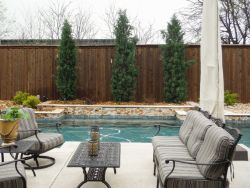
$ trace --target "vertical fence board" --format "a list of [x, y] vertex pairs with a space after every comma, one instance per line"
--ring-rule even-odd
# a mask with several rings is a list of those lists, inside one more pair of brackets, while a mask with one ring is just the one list
[[[57, 46], [0, 46], [0, 99], [11, 99], [14, 95], [16, 91], [20, 90], [28, 92], [34, 95], [46, 96], [50, 99], [57, 99], [58, 95], [55, 84], [56, 68], [56, 63], [58, 48]], [[77, 61], [77, 73], [78, 77], [77, 84], [77, 94], [78, 98], [88, 98], [94, 101], [105, 101], [112, 100], [111, 83], [111, 70], [112, 68], [111, 59], [114, 63], [114, 46], [80, 46], [78, 48]], [[138, 68], [138, 75], [134, 100], [139, 101], [159, 102], [164, 100], [163, 68], [163, 64], [161, 60], [161, 50], [159, 45], [138, 45], [136, 52], [136, 64]], [[245, 103], [250, 102], [250, 45], [225, 45], [223, 48], [223, 60], [225, 89], [230, 90], [239, 94], [241, 102]], [[199, 96], [200, 68], [200, 47], [197, 45], [189, 45], [186, 51], [186, 59], [195, 61], [187, 71], [188, 93], [188, 100], [198, 100]]]

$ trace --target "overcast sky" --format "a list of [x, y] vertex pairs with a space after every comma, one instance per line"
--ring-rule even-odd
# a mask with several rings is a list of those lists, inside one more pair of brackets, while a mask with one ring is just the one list
[[[187, 5], [187, 0], [71, 0], [73, 6], [76, 8], [80, 8], [87, 11], [92, 15], [92, 19], [98, 28], [103, 28], [104, 23], [103, 20], [103, 16], [105, 12], [111, 5], [111, 4], [115, 4], [117, 8], [126, 9], [128, 16], [132, 18], [136, 17], [140, 20], [143, 25], [153, 24], [155, 30], [165, 29], [167, 23], [172, 15]], [[22, 18], [28, 15], [36, 15], [38, 9], [48, 6], [49, 1], [54, 1], [52, 0], [2, 0], [3, 4], [7, 10], [7, 16], [11, 18], [17, 22], [22, 22]], [[98, 38], [103, 38], [103, 33], [99, 31], [97, 37]], [[61, 0], [68, 2], [69, 0]]]

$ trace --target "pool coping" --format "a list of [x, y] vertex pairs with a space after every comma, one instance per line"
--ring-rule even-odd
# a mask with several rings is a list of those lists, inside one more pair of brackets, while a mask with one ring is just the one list
[[137, 120], [148, 121], [146, 120], [155, 121], [171, 120], [175, 120], [179, 121], [179, 119], [175, 116], [137, 116], [133, 115], [129, 116], [119, 115], [113, 116], [115, 115], [62, 115], [62, 116], [54, 118], [36, 118], [37, 122], [40, 123], [60, 123], [64, 121], [78, 121], [83, 120], [81, 121], [94, 120], [115, 120], [120, 121], [125, 120], [123, 121], [133, 120]]
[[[84, 121], [91, 121], [95, 120], [100, 121], [104, 120], [115, 121], [136, 121], [134, 120], [141, 121], [156, 121], [156, 123], [162, 121], [171, 120], [175, 120], [179, 123], [184, 121], [183, 120], [177, 116], [129, 116], [122, 116], [102, 115], [62, 115], [62, 116], [55, 118], [37, 118], [37, 122], [40, 124], [51, 124], [67, 122], [67, 124], [71, 121], [72, 123]], [[236, 127], [246, 127], [246, 128], [250, 127], [250, 120], [226, 120], [226, 124]]]

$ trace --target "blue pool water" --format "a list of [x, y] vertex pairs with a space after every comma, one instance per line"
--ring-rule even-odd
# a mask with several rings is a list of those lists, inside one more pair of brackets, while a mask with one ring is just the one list
[[[85, 141], [89, 140], [89, 133], [91, 125], [96, 125], [100, 126], [101, 141], [106, 142], [151, 142], [152, 137], [154, 136], [158, 129], [153, 125], [158, 124], [162, 125], [160, 133], [158, 135], [170, 136], [174, 136], [178, 135], [179, 130], [180, 122], [173, 121], [169, 120], [160, 122], [150, 121], [128, 121], [130, 122], [124, 121], [111, 121], [113, 120], [105, 121], [95, 121], [92, 120], [88, 121], [83, 121], [76, 123], [75, 122], [70, 125], [62, 125], [59, 131], [63, 134], [66, 141]], [[239, 128], [243, 136], [240, 142], [250, 147], [250, 128]], [[45, 132], [56, 132], [55, 128], [39, 126]]]

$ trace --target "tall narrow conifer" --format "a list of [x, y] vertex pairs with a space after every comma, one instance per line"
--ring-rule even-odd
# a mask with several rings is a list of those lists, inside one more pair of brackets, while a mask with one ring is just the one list
[[174, 14], [171, 20], [167, 27], [167, 31], [162, 31], [162, 35], [165, 40], [166, 44], [162, 46], [162, 57], [164, 65], [164, 84], [165, 102], [173, 102], [178, 103], [186, 100], [187, 96], [186, 70], [188, 66], [188, 62], [185, 61], [185, 47], [183, 38], [184, 34], [182, 30], [180, 22]]
[[120, 10], [118, 14], [119, 15], [115, 27], [114, 31], [115, 37], [115, 56], [114, 61], [112, 65], [112, 89], [113, 99], [118, 102], [123, 101], [129, 101], [133, 97], [135, 89], [136, 84], [137, 70], [135, 63], [136, 44], [137, 40], [135, 37], [132, 37], [132, 32], [133, 28], [130, 24], [125, 11]]
[[58, 60], [57, 69], [56, 84], [60, 99], [65, 100], [70, 100], [75, 98], [76, 96], [76, 50], [75, 43], [72, 37], [72, 34], [71, 27], [67, 20], [65, 20], [62, 31], [60, 47], [59, 48], [59, 56]]

